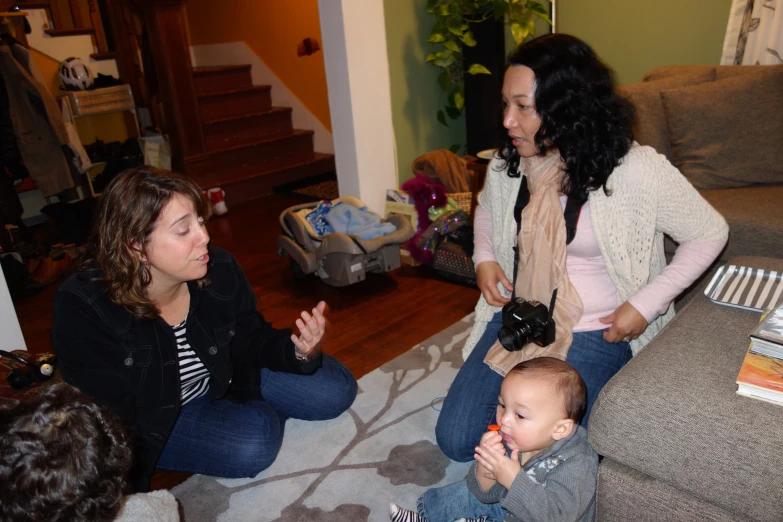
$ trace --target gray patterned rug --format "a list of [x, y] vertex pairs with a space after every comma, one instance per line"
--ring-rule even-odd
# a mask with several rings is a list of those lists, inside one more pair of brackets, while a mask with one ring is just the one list
[[444, 397], [462, 362], [461, 349], [473, 323], [472, 314], [361, 378], [358, 397], [349, 412], [334, 420], [319, 422], [288, 421], [281, 451], [276, 461], [271, 467], [252, 479], [219, 479], [196, 475], [171, 491], [184, 506], [185, 522], [238, 521], [356, 522], [388, 520], [388, 502], [414, 509], [416, 500], [427, 488], [448, 484], [464, 478], [470, 464], [450, 462], [436, 446], [434, 433], [440, 398]]

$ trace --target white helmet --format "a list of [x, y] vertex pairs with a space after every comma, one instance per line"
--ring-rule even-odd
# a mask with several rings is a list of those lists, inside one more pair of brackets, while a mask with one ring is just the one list
[[70, 57], [63, 61], [59, 67], [59, 71], [61, 82], [61, 88], [64, 90], [87, 90], [93, 83], [93, 79], [89, 67], [79, 58]]

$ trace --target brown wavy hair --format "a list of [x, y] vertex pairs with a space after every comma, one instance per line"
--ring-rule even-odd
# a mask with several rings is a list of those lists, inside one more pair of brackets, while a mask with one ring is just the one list
[[[109, 298], [138, 318], [156, 319], [160, 313], [155, 303], [149, 299], [146, 289], [152, 281], [149, 269], [141, 265], [140, 252], [133, 245], [142, 245], [142, 251], [156, 225], [161, 212], [175, 194], [182, 195], [191, 201], [198, 216], [206, 221], [211, 215], [212, 209], [193, 180], [185, 176], [165, 170], [144, 166], [125, 171], [114, 179], [100, 197], [98, 208], [94, 221], [88, 256], [84, 264], [84, 269], [98, 269], [102, 274], [95, 279], [107, 283]], [[200, 288], [209, 283], [208, 275], [198, 281]]]
[[13, 405], [0, 407], [0, 489], [0, 522], [108, 522], [114, 520], [120, 509], [123, 496], [128, 490], [126, 478], [132, 465], [131, 438], [114, 413], [99, 406], [75, 388], [63, 383], [54, 385], [34, 397]]

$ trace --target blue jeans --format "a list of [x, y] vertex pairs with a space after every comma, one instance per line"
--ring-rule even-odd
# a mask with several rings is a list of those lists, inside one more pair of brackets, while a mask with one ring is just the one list
[[473, 518], [488, 517], [485, 522], [503, 522], [505, 515], [505, 511], [499, 503], [485, 504], [476, 499], [467, 487], [466, 479], [456, 483], [439, 488], [430, 489], [418, 499], [417, 508], [419, 515], [429, 522], [452, 522], [461, 518]]
[[[489, 424], [494, 423], [497, 400], [503, 378], [482, 361], [497, 338], [497, 334], [502, 324], [501, 312], [497, 312], [489, 324], [485, 332], [463, 365], [451, 386], [443, 405], [436, 427], [436, 438], [439, 446], [446, 456], [456, 461], [467, 462], [473, 459], [475, 447]], [[592, 406], [603, 386], [633, 357], [628, 343], [608, 343], [603, 338], [603, 330], [584, 332], [576, 332], [566, 360], [575, 367], [585, 382], [588, 394], [588, 407], [581, 424], [586, 427]]]
[[239, 403], [223, 400], [211, 401], [207, 395], [194, 400], [182, 407], [179, 416], [157, 463], [157, 468], [231, 478], [253, 477], [273, 463], [281, 446], [286, 418], [294, 418], [304, 420], [325, 420], [337, 417], [350, 407], [357, 393], [357, 382], [348, 369], [334, 358], [323, 355], [323, 366], [310, 376], [262, 370], [261, 384], [263, 399]]

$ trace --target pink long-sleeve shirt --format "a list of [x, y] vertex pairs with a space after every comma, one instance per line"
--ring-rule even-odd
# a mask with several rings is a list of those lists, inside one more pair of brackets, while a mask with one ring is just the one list
[[[583, 316], [573, 331], [589, 331], [609, 328], [608, 324], [601, 323], [598, 319], [608, 316], [619, 306], [616, 288], [608, 273], [593, 230], [588, 201], [583, 206], [578, 220], [576, 237], [567, 247], [566, 267], [570, 279], [583, 303]], [[677, 249], [671, 263], [654, 279], [629, 298], [629, 302], [649, 323], [666, 310], [671, 302], [706, 270], [725, 245], [726, 240], [722, 238], [715, 240], [699, 241], [680, 245]], [[474, 253], [473, 260], [475, 266], [485, 261], [496, 261], [492, 242], [493, 230], [492, 215], [479, 204], [474, 215]], [[567, 197], [562, 195], [559, 199], [564, 210]]]

